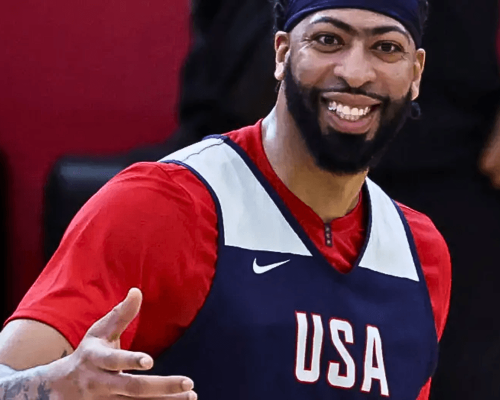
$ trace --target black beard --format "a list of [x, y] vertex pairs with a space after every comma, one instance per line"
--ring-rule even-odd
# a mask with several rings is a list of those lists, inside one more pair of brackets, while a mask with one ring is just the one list
[[316, 88], [305, 88], [296, 81], [292, 73], [290, 63], [287, 63], [284, 81], [285, 85], [285, 94], [288, 110], [292, 116], [307, 147], [314, 159], [317, 166], [324, 170], [337, 174], [356, 174], [374, 167], [385, 152], [390, 143], [401, 129], [411, 112], [411, 90], [402, 100], [395, 100], [368, 93], [360, 89], [353, 89], [346, 84], [335, 90], [339, 92], [366, 95], [381, 101], [380, 109], [381, 115], [379, 128], [372, 139], [367, 138], [368, 132], [364, 134], [354, 134], [342, 133], [330, 127], [323, 133], [319, 123], [319, 113], [322, 91]]

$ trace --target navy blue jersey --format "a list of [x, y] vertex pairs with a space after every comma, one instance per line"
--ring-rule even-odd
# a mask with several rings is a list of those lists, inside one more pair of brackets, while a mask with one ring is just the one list
[[204, 305], [192, 325], [178, 341], [155, 361], [154, 374], [190, 376], [201, 400], [249, 399], [381, 399], [415, 400], [433, 372], [437, 354], [437, 338], [429, 295], [408, 224], [398, 206], [375, 184], [367, 179], [364, 188], [369, 205], [369, 223], [366, 240], [358, 260], [351, 273], [340, 273], [325, 260], [246, 153], [226, 137], [212, 137], [173, 154], [162, 161], [185, 165], [206, 185], [212, 195], [217, 208], [219, 236], [217, 265], [212, 287]]

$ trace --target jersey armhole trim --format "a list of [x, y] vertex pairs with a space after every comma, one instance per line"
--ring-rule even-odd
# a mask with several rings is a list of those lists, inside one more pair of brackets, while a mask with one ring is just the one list
[[218, 234], [217, 243], [216, 260], [214, 266], [214, 273], [206, 297], [188, 327], [169, 347], [165, 349], [158, 355], [157, 359], [165, 356], [175, 346], [189, 336], [193, 326], [197, 324], [200, 316], [211, 295], [215, 280], [217, 276], [217, 267], [219, 250], [224, 246], [224, 238], [223, 219], [221, 207], [218, 199], [213, 189], [203, 177], [195, 170], [181, 161], [177, 160], [170, 160], [167, 158], [158, 162], [169, 164], [173, 164], [185, 167], [189, 171], [205, 186], [211, 196], [214, 203], [217, 219], [217, 230]]

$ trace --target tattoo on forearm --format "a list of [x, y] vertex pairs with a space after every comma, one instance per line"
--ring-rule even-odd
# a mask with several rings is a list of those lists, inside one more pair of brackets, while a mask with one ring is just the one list
[[37, 391], [38, 396], [37, 396], [36, 400], [49, 400], [51, 391], [47, 386], [46, 388], [46, 382], [42, 382], [38, 387]]
[[[1, 400], [50, 400], [50, 396], [51, 390], [47, 385], [46, 381], [42, 381], [36, 386], [36, 383], [32, 382], [29, 378], [24, 377], [12, 380], [11, 382], [3, 382], [0, 386], [0, 395]], [[34, 392], [36, 387], [36, 394]]]
[[[5, 365], [0, 365], [0, 400], [50, 400], [51, 396], [51, 390], [49, 382], [35, 369], [33, 370], [17, 371]], [[64, 350], [61, 356], [61, 358], [68, 356], [68, 351]]]
[[9, 386], [10, 385], [1, 385], [4, 390], [3, 400], [8, 400], [15, 399], [21, 392], [21, 391], [26, 389], [26, 385], [25, 387], [23, 380], [14, 383]]

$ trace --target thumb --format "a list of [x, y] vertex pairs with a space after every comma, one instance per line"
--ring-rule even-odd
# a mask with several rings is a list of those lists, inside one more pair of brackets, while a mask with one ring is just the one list
[[136, 288], [131, 288], [124, 300], [113, 308], [109, 313], [93, 324], [86, 334], [111, 341], [116, 341], [138, 314], [142, 303], [142, 292]]

